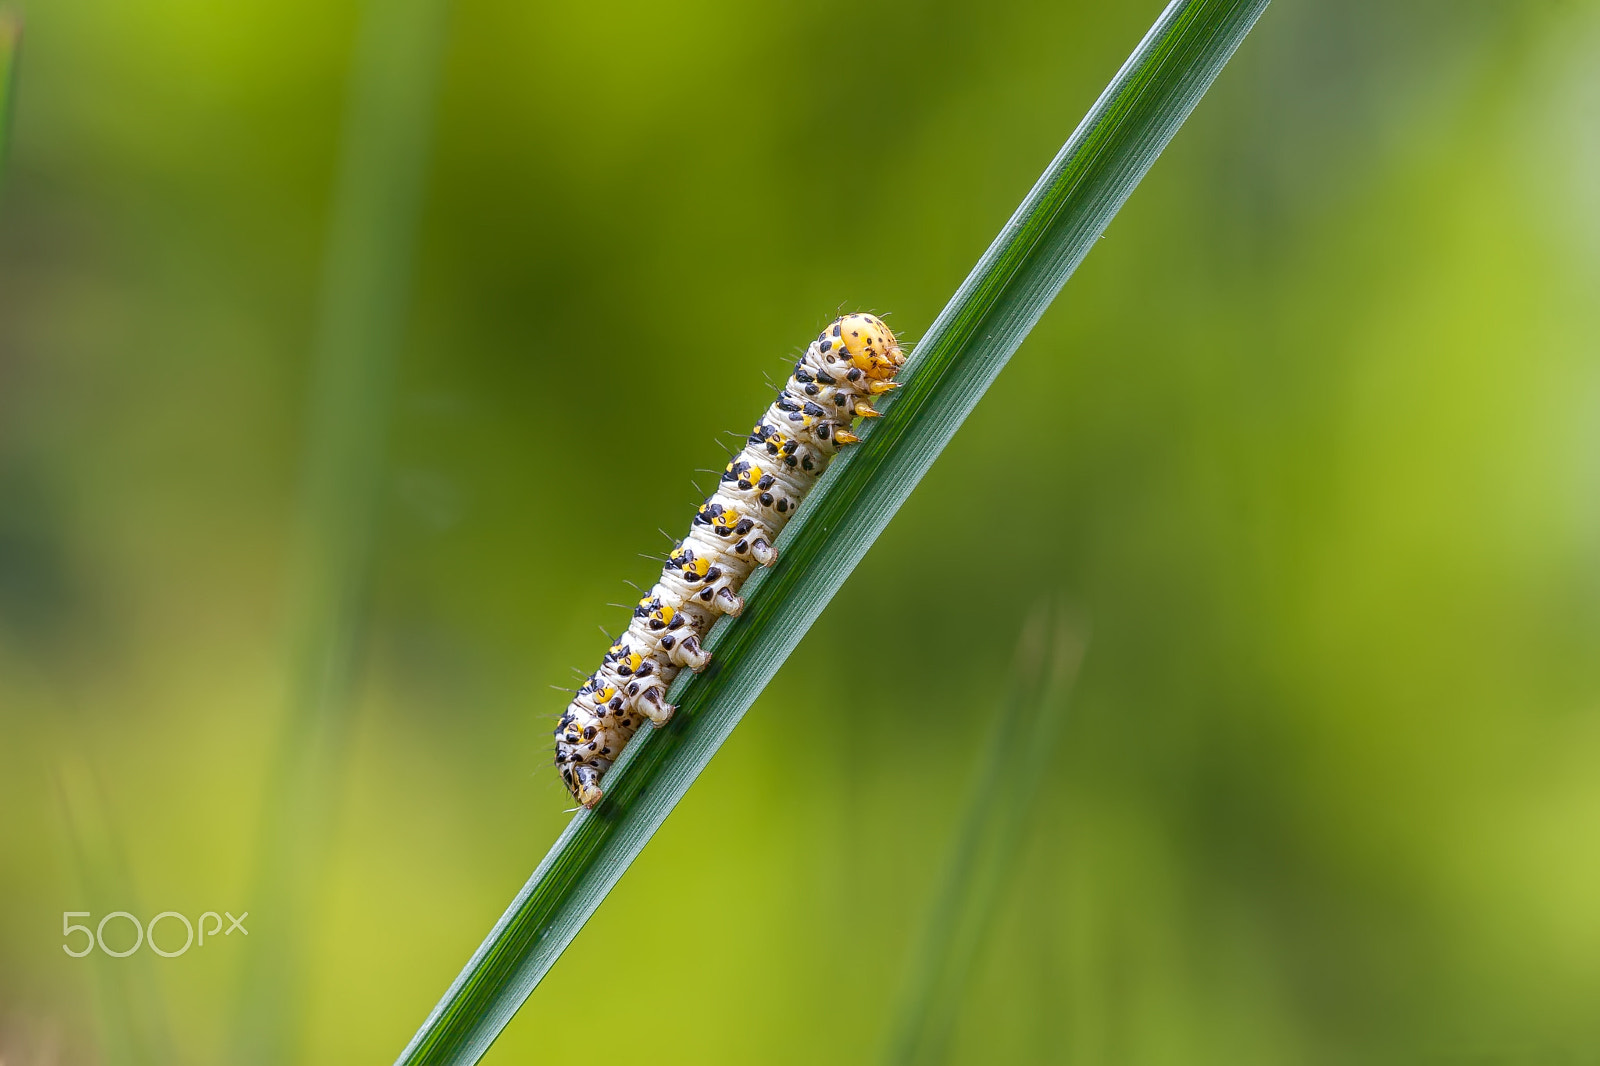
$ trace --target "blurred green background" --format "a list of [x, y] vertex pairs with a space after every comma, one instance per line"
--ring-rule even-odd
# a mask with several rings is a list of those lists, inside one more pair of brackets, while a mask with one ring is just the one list
[[[1041, 596], [1066, 596], [1093, 626], [1069, 722], [956, 1028], [955, 1057], [970, 1063], [1596, 1062], [1600, 1054], [1600, 218], [1600, 3], [1278, 0], [925, 482], [699, 783], [510, 1027], [486, 1061], [875, 1062], [1025, 616]], [[388, 439], [355, 701], [329, 768], [311, 910], [292, 919], [253, 898], [275, 750], [289, 721], [290, 560], [314, 336], [358, 7], [350, 3], [53, 0], [20, 4], [28, 23], [0, 221], [0, 1057], [6, 1063], [223, 1062], [250, 953], [301, 944], [294, 994], [269, 1003], [304, 1063], [386, 1062], [394, 1057], [563, 826], [569, 805], [546, 754], [572, 668], [590, 669], [653, 553], [699, 501], [690, 472], [723, 462], [718, 432], [744, 428], [793, 354], [839, 307], [877, 309], [915, 340], [1158, 12], [1159, 3], [453, 4], [443, 50], [413, 284], [400, 312], [392, 398], [373, 393]], [[63, 955], [60, 912], [250, 911], [249, 930], [173, 959]], [[980, 516], [994, 506], [1025, 515], [1029, 534], [1009, 545]], [[710, 325], [731, 311], [751, 346], [733, 351]]]

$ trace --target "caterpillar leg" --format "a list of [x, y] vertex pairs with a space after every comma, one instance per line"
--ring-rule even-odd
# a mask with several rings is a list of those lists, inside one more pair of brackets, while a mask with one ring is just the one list
[[639, 682], [629, 686], [628, 692], [635, 708], [649, 718], [653, 725], [659, 727], [669, 722], [676, 710], [675, 705], [666, 702], [664, 698], [665, 688], [658, 683], [646, 686]]
[[694, 599], [705, 610], [736, 616], [743, 612], [744, 602], [725, 582], [702, 588], [693, 594]]
[[753, 538], [743, 538], [733, 545], [732, 549], [735, 554], [741, 556], [748, 554], [761, 566], [769, 566], [776, 562], [778, 557], [778, 551], [763, 536], [757, 536]]
[[667, 652], [674, 665], [685, 666], [697, 673], [703, 671], [711, 660], [710, 654], [704, 651], [693, 633], [681, 637], [669, 636], [662, 639], [661, 645]]

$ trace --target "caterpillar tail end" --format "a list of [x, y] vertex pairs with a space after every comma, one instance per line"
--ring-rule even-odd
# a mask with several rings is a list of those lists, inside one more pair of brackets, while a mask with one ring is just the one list
[[600, 773], [597, 769], [591, 766], [581, 766], [576, 770], [577, 786], [575, 794], [581, 805], [587, 809], [593, 809], [603, 797], [603, 791], [599, 786]]

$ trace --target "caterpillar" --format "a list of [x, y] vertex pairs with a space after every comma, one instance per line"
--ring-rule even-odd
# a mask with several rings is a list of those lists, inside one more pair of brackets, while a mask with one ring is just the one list
[[663, 726], [677, 709], [665, 699], [669, 685], [681, 670], [703, 671], [712, 659], [700, 642], [718, 615], [740, 615], [744, 605], [738, 589], [755, 567], [777, 562], [776, 538], [839, 449], [860, 439], [850, 431], [855, 419], [877, 417], [870, 400], [897, 387], [892, 379], [906, 359], [889, 328], [873, 314], [850, 314], [836, 319], [810, 344], [777, 397], [721, 474], [717, 490], [697, 509], [688, 535], [673, 548], [658, 580], [634, 608], [628, 628], [607, 651], [600, 667], [580, 685], [555, 731], [555, 763], [568, 790], [584, 807], [593, 808], [602, 797], [601, 779], [645, 720]]

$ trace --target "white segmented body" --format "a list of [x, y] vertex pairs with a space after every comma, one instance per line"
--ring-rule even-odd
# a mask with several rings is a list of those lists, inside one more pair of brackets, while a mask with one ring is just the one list
[[665, 701], [666, 690], [681, 669], [703, 670], [711, 660], [699, 642], [719, 614], [739, 615], [744, 605], [737, 592], [755, 566], [775, 563], [777, 536], [838, 450], [858, 439], [849, 430], [855, 418], [875, 416], [870, 399], [895, 387], [891, 379], [905, 359], [890, 330], [875, 316], [855, 313], [836, 320], [810, 345], [783, 389], [721, 476], [718, 489], [697, 511], [688, 534], [673, 550], [658, 582], [638, 603], [627, 631], [608, 651], [600, 668], [580, 687], [556, 729], [555, 761], [569, 790], [584, 806], [593, 807], [603, 796], [599, 781], [644, 719], [662, 726], [676, 709]]

